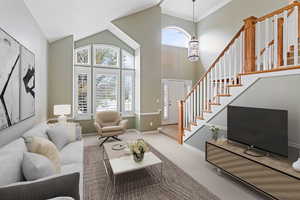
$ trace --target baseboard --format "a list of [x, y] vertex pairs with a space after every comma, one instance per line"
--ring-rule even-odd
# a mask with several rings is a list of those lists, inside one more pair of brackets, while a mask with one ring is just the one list
[[205, 157], [205, 152], [202, 151], [188, 144], [184, 143], [183, 146], [191, 150], [201, 154], [201, 156]]

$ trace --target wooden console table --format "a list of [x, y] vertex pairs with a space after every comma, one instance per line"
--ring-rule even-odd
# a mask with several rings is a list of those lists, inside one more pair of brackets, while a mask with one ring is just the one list
[[256, 190], [261, 192], [273, 199], [284, 200], [300, 200], [300, 173], [293, 170], [291, 162], [284, 158], [280, 157], [254, 157], [244, 154], [245, 146], [230, 142], [226, 140], [222, 141], [213, 142], [215, 141], [206, 142], [206, 161], [242, 182], [252, 187]]

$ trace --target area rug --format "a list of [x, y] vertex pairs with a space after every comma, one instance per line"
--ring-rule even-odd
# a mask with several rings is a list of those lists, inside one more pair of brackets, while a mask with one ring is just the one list
[[150, 150], [163, 161], [163, 178], [161, 182], [160, 178], [160, 167], [152, 167], [124, 174], [117, 177], [116, 187], [114, 188], [111, 180], [109, 176], [107, 176], [102, 159], [102, 149], [98, 146], [89, 146], [84, 148], [84, 199], [87, 200], [219, 200], [219, 198], [214, 195], [188, 175], [154, 148], [150, 146]]

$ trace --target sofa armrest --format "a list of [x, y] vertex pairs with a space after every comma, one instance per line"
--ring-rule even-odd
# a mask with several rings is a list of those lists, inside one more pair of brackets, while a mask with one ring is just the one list
[[128, 120], [122, 120], [119, 122], [119, 126], [121, 126], [123, 130], [126, 130], [128, 126]]
[[80, 200], [79, 190], [79, 186], [80, 174], [76, 172], [76, 173], [52, 176], [34, 181], [19, 182], [19, 183], [9, 185], [0, 187], [0, 194], [1, 200], [42, 200], [58, 197], [64, 196], [71, 197], [75, 200]]

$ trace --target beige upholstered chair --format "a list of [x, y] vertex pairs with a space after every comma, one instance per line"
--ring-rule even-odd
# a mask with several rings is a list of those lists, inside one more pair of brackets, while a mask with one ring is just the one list
[[101, 146], [110, 138], [120, 141], [121, 140], [117, 137], [122, 134], [126, 131], [128, 120], [122, 120], [122, 119], [119, 112], [113, 111], [102, 111], [96, 113], [94, 124], [98, 132], [99, 138], [98, 137], [99, 140], [103, 138], [105, 138], [100, 145]]

